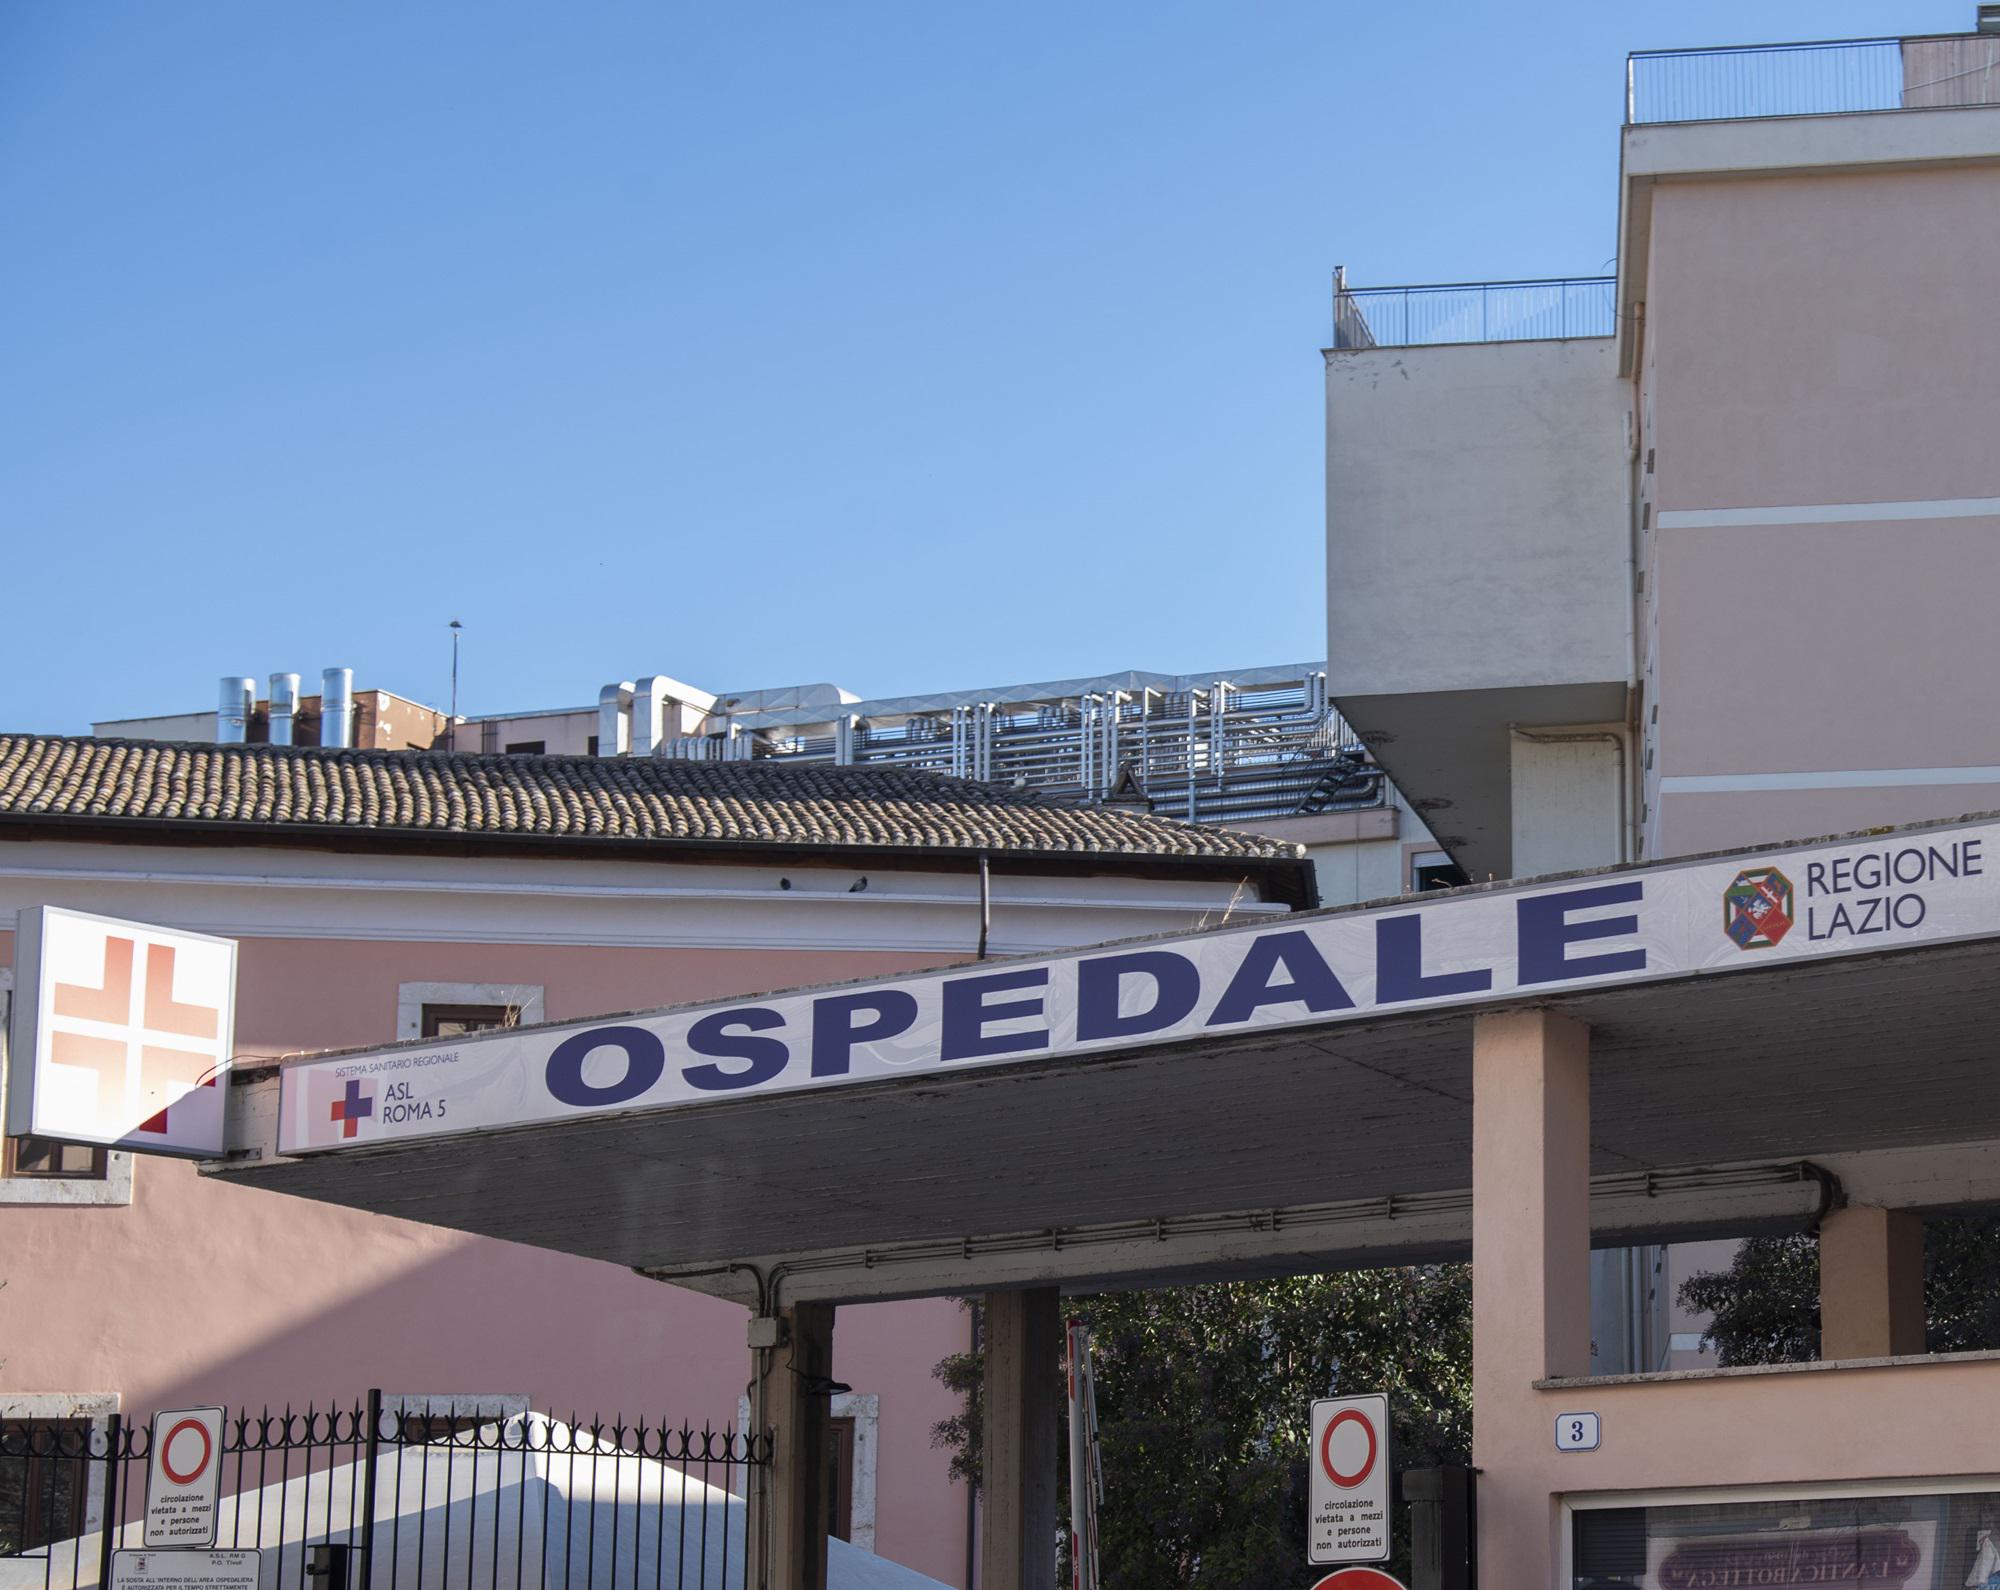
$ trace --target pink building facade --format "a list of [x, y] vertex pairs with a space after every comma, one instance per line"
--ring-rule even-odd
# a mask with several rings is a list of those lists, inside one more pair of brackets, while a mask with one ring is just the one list
[[[314, 1050], [383, 1044], [455, 1021], [560, 1019], [949, 964], [981, 951], [980, 853], [989, 863], [986, 953], [1044, 949], [1288, 911], [1312, 885], [1297, 847], [1212, 833], [1189, 845], [1154, 820], [1043, 807], [1010, 793], [923, 775], [792, 775], [644, 762], [599, 777], [581, 760], [507, 758], [485, 815], [424, 817], [408, 792], [376, 813], [272, 810], [232, 824], [196, 800], [125, 821], [56, 823], [35, 814], [88, 760], [141, 754], [106, 742], [0, 740], [0, 918], [41, 903], [224, 935], [240, 944], [235, 1063], [241, 1072]], [[233, 1408], [352, 1401], [372, 1385], [394, 1396], [505, 1398], [556, 1411], [735, 1424], [745, 1379], [744, 1308], [574, 1257], [221, 1185], [172, 1160], [112, 1154], [95, 1175], [36, 1175], [32, 1146], [16, 1141], [0, 1191], [7, 1263], [0, 1293], [0, 1418], [69, 1417], [214, 1402]], [[968, 1342], [968, 1316], [950, 1300], [845, 1308], [839, 1334], [854, 1431], [850, 1539], [946, 1583], [966, 1583], [968, 1507], [930, 1433], [956, 1406], [929, 1371]], [[217, 767], [233, 757], [310, 759], [357, 782], [399, 780], [388, 752], [154, 747], [144, 754]], [[663, 789], [680, 837], [607, 833], [634, 783]], [[596, 831], [564, 843], [522, 815], [570, 799], [588, 775]], [[426, 755], [402, 759], [429, 780], [504, 760]], [[11, 982], [11, 933], [0, 932], [0, 990]]]
[[[1617, 276], [1446, 288], [1339, 288], [1335, 346], [1327, 351], [1329, 670], [1335, 701], [1472, 877], [1535, 877], [1957, 816], [2000, 808], [2000, 729], [1990, 685], [2000, 658], [1981, 595], [2000, 571], [2000, 459], [1990, 440], [2000, 401], [2000, 325], [1989, 308], [2000, 225], [2000, 32], [1633, 57], [1622, 133]], [[1840, 1191], [1820, 1222], [1822, 1343], [1816, 1364], [1719, 1370], [1671, 1295], [1692, 1266], [1687, 1252], [1595, 1253], [1584, 1182], [1610, 1168], [1594, 1145], [1590, 1104], [1602, 1035], [1549, 1013], [1482, 1020], [1473, 1048], [1477, 1461], [1484, 1571], [1504, 1584], [1816, 1583], [1774, 1543], [1832, 1540], [1859, 1583], [1980, 1585], [1978, 1534], [1999, 1527], [2000, 1456], [1977, 1415], [1996, 1393], [1994, 1362], [1926, 1356], [1920, 1291], [1923, 1216], [1994, 1207], [1989, 1123], [1970, 1114], [1897, 1153], [1860, 1154], [1818, 1102], [1836, 1083], [1838, 1040], [1768, 1136], [1831, 1172]], [[1785, 880], [1785, 925], [1806, 934], [1880, 932], [1895, 880], [1830, 897], [1812, 879]], [[1757, 1058], [1743, 1056], [1743, 1083], [1707, 1100], [1719, 1140], [1749, 1116]], [[1899, 1520], [1914, 1556], [1861, 1571], [1869, 1518]], [[1586, 1456], [1549, 1439], [1556, 1414], [1593, 1413], [1607, 1435]], [[1645, 1279], [1622, 1320], [1603, 1303], [1611, 1272]], [[1393, 648], [1389, 633], [1421, 610], [1436, 646]], [[1607, 1322], [1628, 1334], [1608, 1357]]]

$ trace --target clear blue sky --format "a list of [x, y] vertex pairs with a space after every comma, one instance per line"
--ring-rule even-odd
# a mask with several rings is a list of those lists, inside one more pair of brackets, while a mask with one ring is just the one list
[[354, 665], [361, 682], [444, 703], [451, 617], [466, 622], [462, 711], [582, 703], [605, 679], [659, 670], [717, 690], [830, 678], [868, 695], [1148, 667], [1175, 670], [1323, 656], [1321, 360], [1336, 262], [1359, 284], [1598, 273], [1613, 251], [1623, 52], [1630, 48], [1968, 29], [1973, 2], [1422, 4], [1065, 1], [556, 4], [0, 1], [0, 729], [83, 730], [91, 719], [209, 706], [217, 674]]

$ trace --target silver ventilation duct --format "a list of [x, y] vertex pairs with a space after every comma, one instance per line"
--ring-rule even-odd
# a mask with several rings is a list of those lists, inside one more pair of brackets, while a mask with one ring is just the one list
[[627, 753], [630, 742], [630, 724], [635, 686], [630, 680], [605, 684], [600, 693], [598, 740], [598, 755], [604, 757], [622, 756]]
[[215, 741], [221, 744], [245, 744], [255, 705], [255, 680], [241, 676], [225, 676], [220, 680]]
[[280, 673], [270, 676], [269, 703], [269, 743], [276, 745], [290, 745], [294, 743], [294, 722], [299, 702], [300, 676], [295, 673]]
[[644, 676], [637, 682], [634, 696], [630, 748], [634, 756], [647, 757], [655, 754], [665, 738], [666, 716], [674, 701], [670, 694], [671, 682], [663, 676]]
[[353, 744], [354, 722], [353, 669], [337, 667], [322, 669], [320, 744], [329, 747], [348, 747]]

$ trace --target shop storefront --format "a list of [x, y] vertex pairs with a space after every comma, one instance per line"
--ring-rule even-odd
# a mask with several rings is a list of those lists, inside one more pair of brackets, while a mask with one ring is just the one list
[[1570, 1560], [1567, 1582], [1574, 1590], [1715, 1590], [1730, 1587], [1856, 1586], [1874, 1590], [2000, 1590], [2000, 1476], [1931, 1483], [1920, 1490], [1880, 1487], [1825, 1490], [1670, 1494], [1637, 1501], [1627, 1495], [1567, 1503]]

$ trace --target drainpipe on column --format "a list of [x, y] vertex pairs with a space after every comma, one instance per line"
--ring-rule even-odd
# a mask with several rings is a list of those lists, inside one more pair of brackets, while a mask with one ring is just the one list
[[987, 958], [991, 923], [991, 898], [989, 860], [987, 854], [982, 852], [979, 857], [979, 932], [976, 959], [982, 961]]

